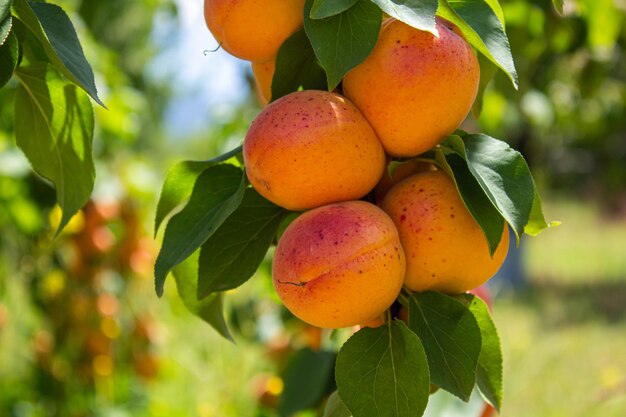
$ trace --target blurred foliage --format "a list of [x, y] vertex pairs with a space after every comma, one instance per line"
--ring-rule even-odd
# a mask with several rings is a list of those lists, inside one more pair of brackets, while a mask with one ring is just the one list
[[506, 78], [500, 73], [485, 94], [483, 112], [478, 121], [485, 133], [507, 139], [522, 152], [548, 189], [579, 196], [586, 195], [600, 199], [606, 208], [624, 213], [626, 209], [626, 140], [626, 30], [626, 2], [618, 0], [587, 0], [565, 1], [564, 16], [558, 16], [548, 0], [504, 0], [503, 5], [508, 33], [520, 77], [520, 90], [515, 92], [509, 85]]
[[[284, 388], [283, 376], [292, 353], [306, 349], [331, 349], [348, 335], [341, 332], [330, 333], [302, 325], [281, 308], [271, 287], [269, 262], [265, 262], [250, 284], [227, 295], [226, 307], [237, 345], [219, 339], [209, 327], [186, 313], [170, 279], [164, 300], [156, 300], [150, 275], [155, 249], [150, 234], [158, 190], [167, 167], [177, 160], [208, 158], [237, 145], [258, 108], [251, 98], [239, 106], [217, 110], [205, 132], [175, 141], [166, 139], [163, 113], [178, 87], [150, 77], [146, 69], [160, 51], [153, 32], [158, 25], [161, 39], [174, 35], [178, 19], [175, 0], [56, 0], [71, 15], [108, 109], [96, 108], [95, 152], [98, 177], [93, 199], [56, 241], [51, 234], [58, 219], [54, 190], [34, 174], [14, 144], [12, 101], [15, 82], [0, 90], [0, 359], [0, 416], [274, 416]], [[570, 199], [588, 198], [615, 215], [626, 213], [626, 2], [622, 0], [566, 0], [564, 15], [559, 18], [549, 0], [503, 0], [507, 28], [520, 79], [520, 91], [514, 91], [505, 75], [499, 74], [487, 90], [478, 124], [488, 134], [508, 140], [525, 154], [542, 183], [546, 198], [555, 191]], [[529, 296], [520, 303], [505, 299], [498, 320], [502, 322], [509, 386], [504, 398], [507, 415], [612, 415], [624, 415], [624, 400], [616, 400], [626, 383], [623, 355], [624, 331], [618, 319], [623, 317], [624, 281], [623, 243], [626, 238], [624, 223], [599, 222], [593, 205], [570, 213], [557, 206], [567, 224], [529, 246], [527, 265], [546, 295], [542, 298]], [[610, 286], [589, 299], [590, 287], [598, 283], [593, 273], [607, 275]], [[592, 240], [581, 241], [578, 223], [603, 233]], [[593, 311], [611, 311], [611, 317], [594, 317]], [[586, 369], [570, 370], [572, 362]], [[568, 382], [560, 392], [558, 380]], [[593, 317], [581, 324], [582, 315]]]

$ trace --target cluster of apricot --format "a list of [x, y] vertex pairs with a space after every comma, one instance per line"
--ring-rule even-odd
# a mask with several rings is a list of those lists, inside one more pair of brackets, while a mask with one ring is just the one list
[[[473, 49], [449, 22], [437, 18], [438, 37], [391, 18], [384, 20], [376, 47], [365, 61], [347, 73], [338, 92], [308, 90], [295, 92], [280, 98], [265, 107], [250, 127], [242, 147], [246, 172], [251, 185], [264, 197], [287, 210], [306, 211], [288, 226], [277, 245], [273, 267], [273, 281], [280, 298], [294, 315], [315, 326], [337, 328], [367, 323], [380, 317], [394, 302], [403, 286], [412, 291], [434, 290], [452, 294], [468, 291], [487, 281], [503, 263], [508, 247], [508, 229], [504, 226], [502, 241], [492, 257], [485, 237], [461, 199], [451, 178], [433, 165], [414, 162], [404, 163], [391, 176], [386, 168], [391, 158], [413, 158], [438, 145], [464, 121], [475, 99], [479, 82], [479, 66]], [[225, 50], [238, 57], [251, 60], [261, 95], [268, 101], [275, 57], [282, 42], [303, 24], [303, 0], [205, 0], [205, 16], [209, 28]]]

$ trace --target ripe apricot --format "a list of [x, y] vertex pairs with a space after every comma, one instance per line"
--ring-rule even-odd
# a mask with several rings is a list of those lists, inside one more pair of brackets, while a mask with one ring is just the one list
[[273, 264], [273, 282], [277, 292], [286, 307], [296, 316], [308, 323], [319, 327], [332, 328], [346, 327], [368, 322], [380, 315], [393, 303], [401, 288], [405, 270], [405, 259], [396, 228], [390, 218], [375, 205], [361, 201], [349, 201], [316, 208], [303, 214], [290, 224], [278, 243]]
[[322, 91], [307, 90], [290, 94], [275, 101], [265, 108], [253, 122], [244, 140], [243, 153], [247, 176], [254, 188], [263, 196], [278, 205], [293, 210], [307, 209], [335, 202], [351, 200], [360, 198], [372, 190], [382, 175], [385, 163], [383, 148], [371, 127], [356, 108], [346, 99], [336, 94]]
[[493, 256], [490, 256], [487, 241], [481, 229], [465, 206], [452, 180], [442, 170], [416, 174], [400, 182], [389, 191], [381, 206], [391, 217], [398, 229], [407, 260], [407, 270], [404, 285], [412, 291], [434, 290], [452, 294], [461, 293], [478, 287], [494, 275], [503, 263], [508, 250], [508, 227], [504, 227], [501, 241]]
[[344, 94], [359, 108], [375, 130], [388, 154], [400, 157], [414, 156], [424, 152], [441, 142], [461, 124], [470, 110], [477, 93], [480, 71], [477, 59], [470, 45], [457, 33], [447, 21], [437, 18], [438, 39], [430, 33], [416, 29], [394, 19], [389, 19], [383, 24], [377, 44], [368, 58], [345, 76], [343, 83]]
[[256, 86], [257, 96], [260, 103], [264, 106], [268, 104], [271, 100], [271, 89], [272, 81], [275, 70], [275, 60], [264, 62], [252, 62], [252, 68]]
[[265, 62], [274, 58], [283, 42], [301, 27], [303, 22], [303, 16], [304, 0], [204, 0], [204, 13], [206, 22], [209, 29], [224, 50], [239, 58], [257, 62]]
[[389, 166], [392, 162], [391, 161], [387, 164], [387, 168], [375, 189], [375, 197], [377, 202], [381, 202], [387, 193], [393, 186], [411, 175], [436, 169], [432, 163], [415, 160], [409, 160], [401, 163], [389, 174]]

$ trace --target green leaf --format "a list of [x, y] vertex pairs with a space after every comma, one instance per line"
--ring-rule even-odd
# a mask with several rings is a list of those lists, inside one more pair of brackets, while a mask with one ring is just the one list
[[85, 57], [77, 35], [70, 19], [60, 7], [54, 4], [38, 2], [28, 2], [24, 0], [14, 0], [12, 9], [14, 14], [37, 38], [41, 43], [51, 63], [66, 77], [72, 82], [84, 90], [99, 104], [104, 107], [98, 96], [92, 69]]
[[11, 78], [17, 66], [19, 58], [19, 43], [15, 34], [11, 32], [4, 43], [0, 47], [0, 88], [4, 86]]
[[16, 91], [15, 104], [15, 132], [16, 142], [27, 157], [36, 172], [53, 183], [56, 189], [57, 200], [62, 210], [62, 218], [57, 231], [57, 235], [71, 218], [87, 201], [92, 191], [95, 177], [95, 171], [92, 153], [92, 146], [94, 123], [92, 107], [88, 97], [67, 82], [48, 64], [40, 63], [18, 68], [15, 73], [20, 83]]
[[321, 351], [314, 351], [308, 348], [296, 352], [289, 360], [284, 371], [281, 376], [285, 387], [280, 399], [278, 410], [279, 416], [284, 417], [290, 416], [299, 411], [315, 407], [322, 399], [329, 385], [332, 381], [333, 367], [336, 357], [335, 352]]
[[336, 87], [347, 72], [362, 62], [370, 53], [376, 44], [382, 21], [382, 12], [376, 5], [367, 0], [358, 0], [352, 7], [337, 15], [323, 19], [313, 19], [309, 18], [313, 0], [308, 0], [305, 4], [304, 27], [316, 55], [322, 67], [326, 72], [328, 83], [328, 89], [332, 90]]
[[477, 95], [472, 107], [472, 112], [477, 119], [481, 115], [482, 109], [484, 93], [487, 87], [495, 76], [498, 70], [498, 67], [485, 57], [481, 54], [478, 55], [478, 60], [480, 68], [480, 78], [478, 90]]
[[310, 13], [310, 18], [315, 19], [320, 19], [325, 18], [336, 15], [348, 9], [354, 5], [358, 0], [314, 0]]
[[335, 374], [339, 395], [354, 417], [415, 417], [423, 415], [428, 400], [430, 383], [427, 358], [419, 338], [398, 319], [377, 328], [363, 328], [353, 335], [341, 348], [337, 360]]
[[166, 228], [161, 249], [156, 261], [155, 270], [155, 280], [156, 292], [160, 297], [163, 293], [163, 286], [168, 272], [174, 267], [186, 259], [204, 243], [238, 207], [243, 197], [245, 185], [245, 175], [242, 170], [232, 165], [223, 164], [213, 166], [204, 171], [197, 179], [188, 203], [182, 211], [173, 216]]
[[468, 302], [468, 307], [476, 320], [480, 329], [481, 338], [482, 342], [480, 355], [478, 360], [477, 377], [477, 383], [479, 388], [485, 399], [499, 411], [502, 403], [502, 388], [503, 384], [502, 375], [502, 354], [500, 340], [494, 323], [490, 315], [489, 310], [485, 302], [478, 297], [466, 293], [464, 296]]
[[198, 298], [200, 299], [214, 292], [230, 290], [239, 286], [245, 282], [255, 273], [273, 241], [286, 210], [270, 202], [257, 193], [253, 188], [247, 188], [240, 205], [203, 245], [200, 254], [199, 267]]
[[407, 24], [420, 30], [427, 31], [438, 37], [438, 32], [435, 23], [435, 17], [438, 5], [438, 0], [371, 0], [376, 4], [387, 14]]
[[11, 32], [13, 21], [12, 22], [12, 17], [13, 16], [9, 15], [0, 20], [0, 47], [4, 44], [8, 37], [10, 32]]
[[0, 0], [0, 21], [2, 21], [9, 15], [11, 6], [12, 0]]
[[462, 157], [455, 153], [451, 153], [444, 156], [443, 151], [440, 149], [437, 150], [437, 164], [444, 169], [453, 180], [465, 205], [470, 213], [479, 225], [487, 240], [491, 256], [493, 256], [502, 238], [503, 230], [505, 226], [503, 217], [489, 199], [482, 189], [480, 185], [473, 176], [467, 165], [467, 163]]
[[199, 255], [199, 251], [196, 251], [188, 258], [173, 269], [173, 273], [179, 295], [185, 306], [189, 311], [200, 318], [211, 326], [222, 336], [230, 341], [234, 341], [225, 321], [223, 313], [223, 295], [220, 293], [212, 295], [202, 300], [197, 300], [197, 285], [198, 279], [197, 268]]
[[290, 93], [297, 91], [301, 88], [308, 89], [328, 90], [324, 70], [320, 67], [310, 42], [303, 28], [289, 37], [281, 46], [278, 52], [276, 60], [275, 70], [272, 81], [272, 101]]
[[457, 299], [437, 292], [428, 291], [421, 293], [414, 293], [409, 299], [409, 328], [418, 335], [422, 342], [428, 359], [431, 381], [443, 389], [455, 395], [464, 401], [468, 401], [476, 381], [476, 370], [481, 349], [481, 332], [476, 320], [470, 311]]
[[552, 2], [554, 6], [558, 13], [562, 15], [563, 13], [564, 0], [552, 0]]
[[518, 239], [524, 231], [524, 227], [528, 223], [535, 195], [535, 189], [532, 175], [526, 162], [521, 154], [506, 143], [483, 134], [473, 134], [463, 136], [464, 153], [468, 168], [490, 200], [513, 229]]
[[455, 24], [461, 31], [467, 41], [508, 75], [516, 89], [518, 86], [518, 79], [508, 40], [502, 23], [496, 11], [484, 0], [440, 0], [437, 14]]
[[169, 169], [166, 176], [159, 199], [155, 219], [155, 235], [166, 216], [185, 201], [191, 194], [195, 181], [200, 174], [209, 167], [228, 160], [241, 153], [242, 147], [240, 146], [222, 155], [205, 161], [183, 161], [178, 163]]
[[533, 181], [534, 189], [534, 196], [533, 201], [528, 223], [525, 225], [524, 232], [525, 233], [532, 236], [536, 236], [544, 230], [548, 228], [555, 227], [559, 226], [561, 223], [557, 221], [552, 221], [549, 223], [546, 222], [543, 212], [541, 198], [538, 190], [536, 186]]
[[352, 415], [339, 396], [338, 392], [334, 391], [329, 397], [326, 404], [324, 412], [323, 417], [351, 417]]

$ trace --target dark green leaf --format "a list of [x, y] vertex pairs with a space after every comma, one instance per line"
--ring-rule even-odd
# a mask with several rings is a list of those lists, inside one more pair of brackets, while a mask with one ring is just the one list
[[371, 0], [376, 4], [386, 13], [391, 16], [411, 26], [421, 30], [430, 32], [438, 37], [438, 34], [435, 23], [435, 17], [439, 0]]
[[512, 227], [518, 239], [524, 231], [524, 227], [528, 223], [535, 193], [533, 179], [527, 164], [522, 155], [517, 151], [511, 148], [507, 143], [482, 134], [473, 134], [463, 136], [464, 150], [468, 168], [483, 190], [493, 204]]
[[281, 396], [278, 410], [278, 414], [282, 417], [290, 416], [299, 411], [315, 407], [322, 399], [328, 387], [332, 380], [333, 370], [333, 366], [336, 358], [336, 354], [332, 352], [322, 351], [317, 352], [306, 348], [295, 353], [290, 359], [282, 375], [285, 388]]
[[465, 294], [465, 298], [469, 302], [468, 307], [479, 325], [482, 342], [481, 351], [478, 362], [477, 375], [477, 383], [481, 392], [488, 402], [492, 404], [497, 410], [500, 410], [502, 399], [502, 355], [499, 337], [494, 323], [490, 315], [489, 310], [485, 302], [478, 297], [469, 294]]
[[313, 0], [308, 0], [305, 4], [304, 27], [319, 62], [326, 72], [329, 90], [334, 89], [348, 71], [362, 62], [370, 53], [376, 44], [382, 21], [382, 12], [376, 5], [367, 0], [358, 0], [352, 7], [337, 15], [323, 19], [311, 19], [309, 16]]
[[2, 21], [9, 15], [11, 6], [12, 0], [0, 0], [0, 21]]
[[199, 251], [196, 251], [188, 258], [173, 269], [173, 273], [179, 295], [184, 304], [188, 310], [206, 322], [225, 338], [234, 341], [225, 321], [223, 313], [223, 296], [221, 293], [212, 295], [202, 300], [197, 300], [197, 285], [198, 279], [197, 268], [199, 255]]
[[64, 76], [87, 92], [96, 102], [104, 107], [98, 96], [92, 69], [85, 57], [74, 28], [69, 18], [61, 8], [53, 4], [38, 2], [28, 2], [24, 0], [14, 0], [13, 5], [13, 13], [37, 38], [43, 46], [50, 61]]
[[358, 0], [314, 0], [310, 13], [310, 18], [315, 19], [320, 19], [325, 18], [336, 15], [348, 9], [354, 5]]
[[398, 319], [377, 328], [363, 328], [353, 335], [343, 346], [338, 355], [335, 374], [339, 395], [354, 417], [415, 417], [423, 415], [428, 399], [430, 386], [428, 364], [420, 339]]
[[255, 273], [273, 241], [286, 210], [270, 202], [261, 196], [252, 188], [247, 188], [241, 204], [202, 246], [199, 263], [198, 299], [200, 299], [212, 293], [229, 290], [237, 287], [245, 282]]
[[516, 89], [519, 83], [508, 40], [502, 24], [498, 15], [490, 5], [483, 0], [440, 0], [437, 13], [457, 26], [461, 31], [469, 43], [506, 73]]
[[0, 47], [0, 88], [4, 86], [11, 78], [16, 67], [17, 67], [19, 56], [19, 43], [15, 34], [11, 32], [4, 43]]
[[8, 37], [10, 32], [11, 32], [13, 22], [12, 17], [13, 16], [9, 15], [0, 20], [0, 47], [4, 44]]
[[466, 207], [481, 228], [487, 240], [491, 256], [495, 252], [502, 238], [503, 230], [505, 226], [503, 217], [491, 202], [478, 183], [467, 166], [467, 162], [462, 157], [455, 153], [451, 153], [444, 156], [442, 150], [437, 150], [437, 162], [452, 178]]
[[563, 12], [564, 0], [552, 0], [553, 4], [555, 8], [559, 14], [563, 14]]
[[351, 417], [352, 415], [339, 396], [337, 391], [334, 391], [329, 397], [326, 404], [324, 413], [322, 417]]
[[478, 55], [478, 60], [480, 68], [480, 77], [479, 86], [476, 98], [473, 104], [472, 108], [472, 112], [474, 116], [478, 118], [482, 111], [483, 99], [485, 90], [498, 71], [498, 67], [485, 57], [481, 54]]
[[155, 235], [165, 217], [184, 202], [191, 194], [195, 182], [198, 176], [206, 169], [216, 164], [227, 160], [234, 157], [241, 152], [242, 148], [240, 146], [228, 152], [215, 158], [204, 161], [183, 161], [175, 165], [168, 170], [160, 196], [155, 217]]
[[62, 210], [62, 217], [57, 233], [65, 226], [70, 219], [87, 201], [92, 191], [95, 177], [95, 171], [92, 153], [92, 144], [94, 124], [92, 107], [88, 97], [67, 82], [48, 64], [41, 63], [20, 67], [14, 72], [20, 82], [15, 99], [15, 132], [16, 142], [27, 157], [36, 172], [53, 183], [56, 189], [57, 200]]
[[204, 171], [197, 179], [188, 203], [182, 211], [173, 216], [166, 228], [162, 246], [155, 265], [155, 280], [156, 292], [160, 297], [163, 293], [163, 285], [169, 271], [188, 257], [204, 243], [238, 207], [243, 197], [245, 185], [245, 175], [242, 170], [232, 165], [223, 164], [213, 166]]
[[281, 46], [277, 55], [275, 70], [271, 85], [272, 93], [272, 101], [290, 93], [297, 91], [301, 87], [304, 89], [312, 89], [325, 90], [328, 88], [324, 71], [319, 65], [310, 42], [303, 28], [289, 37]]
[[443, 389], [457, 396], [463, 400], [468, 401], [476, 381], [476, 370], [481, 349], [481, 332], [476, 320], [470, 311], [458, 299], [436, 292], [429, 291], [421, 293], [413, 293], [409, 300], [409, 328], [417, 334], [422, 342], [428, 359], [431, 381]]

